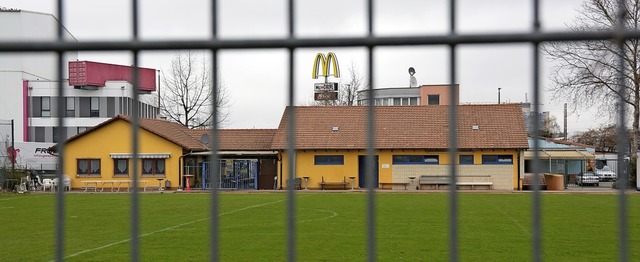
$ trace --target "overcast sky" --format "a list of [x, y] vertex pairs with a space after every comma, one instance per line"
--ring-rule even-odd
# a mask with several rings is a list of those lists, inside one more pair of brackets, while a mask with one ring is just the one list
[[[230, 116], [227, 128], [276, 128], [287, 101], [287, 51], [275, 50], [227, 50], [220, 53], [219, 72], [231, 98]], [[500, 45], [462, 45], [458, 47], [458, 79], [461, 103], [496, 103], [498, 88], [503, 102], [523, 102], [532, 100], [532, 49], [530, 44], [504, 44]], [[405, 87], [409, 85], [408, 67], [415, 67], [418, 84], [449, 84], [448, 46], [426, 46], [422, 47], [381, 47], [375, 49], [374, 78], [376, 87]], [[210, 37], [209, 0], [140, 0], [140, 37], [145, 40], [160, 39], [206, 39]], [[362, 36], [366, 34], [366, 0], [302, 0], [296, 2], [296, 36], [301, 37], [323, 37]], [[65, 4], [65, 26], [79, 41], [94, 40], [126, 40], [132, 38], [130, 1], [125, 0], [67, 0]], [[221, 0], [220, 4], [219, 37], [224, 38], [275, 38], [287, 36], [286, 0]], [[375, 34], [384, 36], [405, 35], [446, 34], [448, 29], [447, 0], [377, 0], [374, 26]], [[532, 4], [525, 0], [462, 0], [457, 2], [457, 33], [520, 32], [531, 30]], [[338, 57], [344, 79], [351, 64], [355, 65], [363, 76], [367, 77], [366, 48], [341, 48], [319, 49], [296, 49], [295, 56], [295, 85], [298, 103], [311, 102], [313, 95], [313, 83], [319, 80], [310, 79], [315, 53], [333, 51]], [[560, 31], [573, 22], [582, 0], [544, 0], [542, 4], [542, 29], [550, 31]], [[56, 14], [55, 0], [0, 0], [0, 6]], [[121, 64], [132, 64], [132, 59], [127, 52], [84, 52], [79, 54], [79, 59]], [[167, 71], [174, 52], [142, 52], [140, 65]], [[593, 113], [570, 113], [568, 127], [570, 133], [596, 127]], [[545, 94], [543, 109], [556, 116], [562, 129], [562, 104], [569, 101], [551, 99]], [[549, 82], [545, 64], [542, 82], [544, 89]], [[568, 110], [574, 111], [571, 102]]]

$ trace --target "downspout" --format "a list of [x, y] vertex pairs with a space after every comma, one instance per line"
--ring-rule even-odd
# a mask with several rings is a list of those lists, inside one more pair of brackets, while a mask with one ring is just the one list
[[[280, 152], [278, 152], [278, 160], [280, 164], [279, 173], [278, 181], [279, 185], [279, 188], [277, 189], [282, 189], [282, 176], [283, 168], [282, 153]], [[277, 175], [278, 177], [278, 174]]]

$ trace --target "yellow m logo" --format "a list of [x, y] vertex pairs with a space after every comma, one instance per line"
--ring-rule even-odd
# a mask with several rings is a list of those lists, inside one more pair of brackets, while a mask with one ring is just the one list
[[[316, 79], [320, 76], [327, 77], [331, 75], [339, 79], [340, 75], [339, 67], [336, 55], [332, 52], [328, 52], [326, 56], [322, 53], [318, 53], [315, 58], [312, 75], [312, 79]], [[330, 74], [331, 67], [333, 67], [333, 74]], [[322, 65], [322, 70], [319, 74], [320, 65]]]

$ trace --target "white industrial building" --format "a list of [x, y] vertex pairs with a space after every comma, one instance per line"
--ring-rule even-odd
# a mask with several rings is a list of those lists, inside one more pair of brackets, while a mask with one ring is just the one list
[[[58, 79], [57, 54], [52, 52], [0, 53], [0, 119], [3, 123], [14, 122], [13, 139], [11, 139], [11, 128], [6, 124], [0, 124], [0, 147], [9, 147], [13, 140], [16, 164], [23, 166], [37, 166], [39, 161], [26, 158], [23, 161], [19, 154], [30, 154], [29, 148], [43, 148], [74, 135], [100, 123], [118, 114], [130, 115], [133, 109], [133, 89], [130, 66], [113, 65], [86, 61], [78, 61], [78, 52], [65, 52], [63, 64], [63, 79]], [[49, 41], [57, 38], [58, 19], [51, 14], [0, 8], [0, 41]], [[138, 105], [139, 116], [153, 118], [158, 114], [156, 91], [156, 69], [140, 68], [140, 89], [142, 94]], [[58, 118], [57, 105], [64, 102], [64, 121], [66, 137], [61, 139], [56, 136]], [[57, 88], [61, 80], [63, 84], [65, 98], [57, 98]], [[66, 28], [64, 34], [65, 41], [78, 41]], [[11, 149], [7, 148], [0, 153], [10, 155]], [[21, 150], [20, 145], [26, 147]]]

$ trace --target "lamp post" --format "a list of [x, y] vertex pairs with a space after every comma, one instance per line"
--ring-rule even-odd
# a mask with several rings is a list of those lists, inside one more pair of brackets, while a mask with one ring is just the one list
[[501, 103], [500, 94], [501, 89], [499, 86], [498, 91], [498, 104], [500, 104]]

